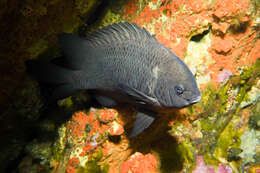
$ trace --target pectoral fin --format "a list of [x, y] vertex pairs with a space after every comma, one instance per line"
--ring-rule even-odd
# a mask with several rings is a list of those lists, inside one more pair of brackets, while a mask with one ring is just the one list
[[[136, 120], [135, 120], [133, 129], [129, 137], [131, 138], [139, 134], [143, 131], [150, 126], [155, 119], [155, 113], [153, 112], [144, 112], [146, 113], [142, 112], [138, 112], [136, 116]], [[148, 113], [150, 114], [148, 115], [147, 113]]]
[[123, 84], [120, 84], [119, 87], [122, 91], [126, 93], [130, 96], [136, 99], [137, 101], [137, 103], [141, 103], [142, 104], [146, 102], [146, 103], [150, 103], [158, 105], [160, 105], [156, 98], [151, 97], [145, 94], [140, 91], [136, 90], [136, 89]]

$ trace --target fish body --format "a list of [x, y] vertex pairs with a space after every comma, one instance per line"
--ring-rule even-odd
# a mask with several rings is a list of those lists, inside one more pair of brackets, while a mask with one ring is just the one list
[[98, 101], [105, 106], [113, 106], [119, 103], [130, 104], [136, 107], [140, 110], [134, 125], [134, 129], [131, 136], [137, 135], [151, 124], [156, 116], [156, 112], [176, 108], [186, 107], [199, 101], [201, 97], [201, 94], [196, 83], [194, 76], [182, 60], [175, 55], [171, 50], [160, 43], [145, 29], [138, 26], [137, 24], [125, 22], [107, 26], [91, 34], [85, 38], [78, 37], [72, 34], [64, 33], [59, 36], [59, 40], [64, 57], [60, 58], [66, 66], [60, 66], [54, 63], [45, 63], [37, 61], [30, 61], [26, 62], [28, 71], [39, 81], [45, 83], [52, 84], [57, 86], [52, 96], [52, 100], [60, 99], [72, 95], [75, 91], [84, 89], [95, 92]]

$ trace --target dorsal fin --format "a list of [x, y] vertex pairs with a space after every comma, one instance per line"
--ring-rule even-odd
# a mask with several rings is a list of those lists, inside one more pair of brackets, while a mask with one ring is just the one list
[[135, 23], [123, 22], [125, 23], [119, 22], [121, 23], [115, 23], [111, 25], [106, 26], [101, 29], [94, 32], [86, 37], [86, 40], [90, 41], [93, 45], [97, 46], [106, 44], [110, 44], [121, 43], [128, 40], [135, 40], [135, 41], [139, 40], [146, 41], [144, 40], [151, 41], [157, 41], [155, 37], [148, 32], [145, 28], [142, 28]]
[[62, 50], [65, 56], [65, 60], [67, 64], [67, 66], [74, 70], [80, 70], [84, 64], [89, 57], [90, 53], [89, 46], [97, 46], [95, 47], [110, 45], [120, 44], [126, 41], [132, 40], [135, 41], [144, 41], [157, 42], [156, 38], [149, 33], [145, 28], [141, 28], [135, 23], [123, 22], [125, 23], [115, 23], [111, 25], [105, 27], [92, 33], [85, 38], [81, 38], [75, 35], [67, 33], [63, 33], [59, 35], [59, 41]]

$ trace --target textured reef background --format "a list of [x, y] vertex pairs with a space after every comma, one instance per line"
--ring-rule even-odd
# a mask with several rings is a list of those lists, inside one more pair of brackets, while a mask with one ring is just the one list
[[[56, 0], [52, 1], [42, 0], [37, 1], [27, 0], [2, 0], [0, 4], [0, 80], [0, 105], [1, 111], [0, 120], [0, 134], [1, 138], [0, 147], [0, 172], [6, 172], [35, 173], [39, 172], [96, 173], [146, 173], [190, 172], [195, 173], [234, 173], [241, 172], [260, 173], [260, 79], [260, 4], [259, 0], [151, 0]], [[135, 22], [149, 30], [158, 40], [176, 53], [189, 67], [195, 75], [203, 95], [200, 103], [168, 115], [163, 115], [145, 132], [130, 141], [128, 135], [133, 125], [135, 113], [130, 107], [117, 107], [113, 109], [100, 108], [92, 104], [91, 98], [83, 91], [69, 98], [59, 101], [58, 107], [48, 106], [44, 97], [44, 90], [25, 73], [24, 61], [30, 59], [49, 59], [61, 54], [57, 42], [57, 34], [61, 32], [73, 32], [83, 36], [103, 26], [120, 21], [128, 21]]]

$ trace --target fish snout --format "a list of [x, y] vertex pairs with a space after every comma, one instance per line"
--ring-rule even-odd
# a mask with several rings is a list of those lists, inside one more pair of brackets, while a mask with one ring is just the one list
[[201, 95], [202, 94], [198, 95], [190, 100], [190, 104], [194, 104], [200, 101], [201, 99]]

